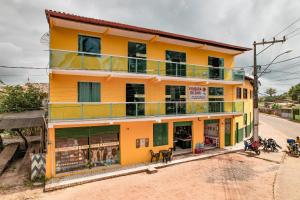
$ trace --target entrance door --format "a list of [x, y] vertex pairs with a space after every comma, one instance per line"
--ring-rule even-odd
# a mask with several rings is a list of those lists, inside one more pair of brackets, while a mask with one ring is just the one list
[[192, 123], [191, 121], [187, 121], [185, 122], [174, 122], [173, 127], [174, 142], [173, 147], [174, 145], [174, 151], [176, 151], [176, 153], [188, 153], [192, 151]]
[[143, 116], [145, 112], [145, 105], [144, 88], [144, 84], [126, 84], [126, 116]]
[[167, 85], [166, 88], [166, 102], [169, 102], [167, 103], [166, 104], [166, 114], [185, 114], [186, 112], [186, 100], [185, 96], [186, 92], [185, 90], [185, 86], [173, 86]]
[[220, 67], [224, 67], [224, 59], [222, 58], [210, 57], [209, 55], [208, 60], [208, 65], [212, 66], [211, 67], [210, 69], [209, 67], [209, 78], [212, 79], [223, 80], [224, 78], [224, 72], [223, 68]]
[[167, 50], [166, 53], [166, 60], [172, 62], [167, 62], [166, 65], [166, 75], [172, 76], [176, 76], [185, 77], [186, 75], [186, 63], [185, 65], [186, 59], [186, 53], [182, 52], [171, 51]]
[[205, 120], [204, 123], [204, 130], [205, 144], [206, 146], [219, 147], [219, 120]]
[[241, 140], [242, 136], [240, 136], [244, 134], [242, 133], [241, 135], [239, 128], [239, 124], [240, 123], [236, 122], [236, 129], [235, 134], [236, 132], [235, 136], [236, 134], [236, 141], [235, 139], [236, 143], [239, 143]]
[[231, 119], [225, 119], [225, 146], [230, 146], [231, 144]]
[[128, 43], [128, 72], [139, 73], [146, 73], [146, 63], [147, 65], [146, 58], [146, 44], [141, 43], [129, 42]]

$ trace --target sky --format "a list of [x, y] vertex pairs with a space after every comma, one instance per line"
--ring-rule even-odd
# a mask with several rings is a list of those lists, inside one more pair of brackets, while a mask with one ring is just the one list
[[[0, 11], [0, 66], [48, 67], [49, 58], [48, 45], [40, 42], [41, 36], [49, 30], [44, 10], [49, 9], [90, 17], [102, 19], [182, 34], [252, 48], [253, 41], [270, 40], [274, 36], [300, 17], [300, 0], [232, 0], [228, 1], [220, 0], [113, 0], [106, 1], [102, 0], [63, 0], [53, 0], [49, 1], [35, 0], [0, 0], [1, 4]], [[277, 95], [285, 92], [293, 85], [300, 82], [300, 58], [270, 66], [271, 71], [260, 78], [261, 85], [259, 93], [263, 94], [266, 88], [273, 87], [277, 89]], [[270, 63], [276, 56], [289, 50], [293, 52], [278, 57], [275, 62], [295, 57], [300, 55], [300, 20], [276, 37], [281, 40], [283, 35], [287, 35], [287, 42], [275, 44], [258, 56], [258, 64], [262, 65]], [[0, 68], [0, 79], [7, 84], [19, 84], [27, 82], [48, 82], [48, 70], [33, 69], [8, 69]], [[236, 67], [246, 67], [246, 72], [251, 75], [251, 68], [246, 66], [253, 66], [253, 50], [236, 57]], [[261, 45], [258, 51], [263, 48]]]

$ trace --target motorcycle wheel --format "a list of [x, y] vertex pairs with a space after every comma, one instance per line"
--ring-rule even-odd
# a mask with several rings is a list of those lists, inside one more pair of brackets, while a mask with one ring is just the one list
[[256, 150], [255, 153], [258, 155], [260, 155], [260, 150]]

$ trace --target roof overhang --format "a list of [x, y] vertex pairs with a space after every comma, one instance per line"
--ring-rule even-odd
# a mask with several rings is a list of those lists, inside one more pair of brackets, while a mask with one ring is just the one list
[[245, 51], [252, 50], [249, 48], [243, 47], [202, 39], [171, 33], [155, 30], [122, 24], [118, 23], [95, 19], [82, 17], [74, 15], [52, 11], [45, 10], [50, 27], [58, 27], [72, 29], [77, 30], [81, 30], [103, 34], [108, 35], [118, 36], [130, 38], [132, 39], [143, 40], [146, 42], [159, 42], [166, 43], [194, 48], [202, 50], [214, 51], [233, 55], [237, 55], [242, 53]]

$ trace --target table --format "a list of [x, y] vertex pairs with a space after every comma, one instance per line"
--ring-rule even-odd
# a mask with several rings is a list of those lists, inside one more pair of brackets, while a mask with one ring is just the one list
[[183, 139], [181, 138], [177, 138], [178, 142], [178, 147], [179, 145], [182, 149], [191, 148], [191, 138]]

